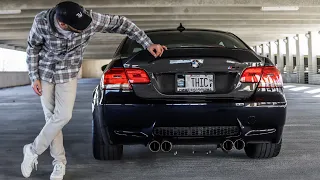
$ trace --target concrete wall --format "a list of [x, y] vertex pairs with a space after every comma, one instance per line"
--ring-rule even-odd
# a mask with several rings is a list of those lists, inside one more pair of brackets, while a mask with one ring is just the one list
[[[30, 78], [29, 80], [28, 72], [0, 72], [0, 88], [4, 88], [17, 86], [30, 85], [31, 83]], [[84, 60], [83, 63], [82, 67], [79, 73], [78, 78], [100, 78], [102, 74], [101, 67], [102, 66], [109, 63], [112, 60], [104, 59], [102, 60]]]
[[0, 88], [12, 87], [17, 86], [27, 85], [31, 84], [31, 82], [28, 75], [28, 72], [0, 72]]
[[[284, 83], [302, 83], [300, 82], [299, 81], [299, 75], [297, 72], [296, 74], [290, 73], [283, 73], [282, 75]], [[311, 84], [320, 85], [320, 74], [309, 74], [308, 77], [308, 82], [309, 80], [308, 84]]]
[[284, 73], [282, 74], [283, 82], [286, 83], [296, 83], [300, 82], [298, 80], [298, 74], [294, 73], [296, 74], [292, 73]]
[[320, 74], [311, 74], [313, 75], [309, 74], [309, 84], [315, 84], [320, 85]]
[[102, 66], [109, 63], [112, 60], [108, 59], [103, 59], [101, 60], [84, 60], [82, 66], [82, 78], [100, 78], [102, 74], [101, 67]]

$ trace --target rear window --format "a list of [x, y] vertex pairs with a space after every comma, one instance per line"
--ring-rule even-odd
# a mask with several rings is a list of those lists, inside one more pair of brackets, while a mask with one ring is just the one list
[[[161, 32], [151, 32], [147, 33], [147, 34], [155, 44], [159, 44], [167, 46], [168, 48], [187, 47], [212, 47], [231, 48], [235, 48], [248, 49], [246, 45], [236, 37], [225, 33], [205, 31], [185, 31], [181, 33], [177, 31], [165, 31]], [[120, 52], [121, 56], [127, 57], [144, 49], [142, 46], [133, 40], [128, 38]]]

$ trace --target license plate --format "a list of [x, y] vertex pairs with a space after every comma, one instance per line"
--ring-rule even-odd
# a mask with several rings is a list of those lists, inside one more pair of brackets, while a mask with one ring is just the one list
[[205, 75], [193, 74], [189, 74], [185, 75], [178, 75], [176, 79], [176, 90], [177, 92], [192, 93], [207, 93], [214, 92], [215, 90], [214, 79], [214, 75], [212, 74]]

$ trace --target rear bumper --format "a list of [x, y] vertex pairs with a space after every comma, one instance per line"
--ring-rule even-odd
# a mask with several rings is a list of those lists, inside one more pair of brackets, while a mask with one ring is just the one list
[[[111, 104], [97, 105], [94, 110], [94, 120], [99, 123], [99, 127], [103, 128], [104, 135], [108, 136], [111, 144], [147, 144], [154, 139], [162, 140], [166, 139], [175, 144], [196, 144], [219, 143], [227, 138], [242, 139], [247, 143], [271, 142], [276, 143], [281, 139], [283, 127], [286, 120], [286, 102], [271, 102], [265, 103], [261, 102], [259, 103], [214, 103], [180, 104]], [[238, 133], [230, 133], [230, 129], [234, 132], [236, 128]]]

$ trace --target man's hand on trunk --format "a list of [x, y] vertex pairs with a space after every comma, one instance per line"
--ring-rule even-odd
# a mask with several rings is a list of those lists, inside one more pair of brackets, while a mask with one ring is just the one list
[[167, 49], [167, 47], [165, 46], [163, 46], [159, 44], [154, 44], [148, 47], [148, 50], [155, 58], [160, 57], [161, 57], [165, 49], [166, 51]]

